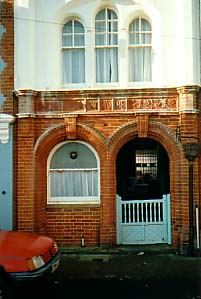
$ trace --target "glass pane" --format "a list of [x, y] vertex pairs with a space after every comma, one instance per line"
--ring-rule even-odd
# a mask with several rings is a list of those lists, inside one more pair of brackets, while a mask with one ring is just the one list
[[107, 11], [107, 19], [110, 20], [117, 20], [117, 16], [115, 12], [109, 9]]
[[72, 37], [72, 35], [63, 35], [62, 38], [62, 46], [65, 47], [69, 47], [73, 46]]
[[104, 9], [105, 10], [101, 10], [96, 16], [96, 20], [106, 20], [106, 10]]
[[139, 199], [154, 198], [160, 198], [161, 196], [159, 183], [157, 179], [158, 173], [158, 163], [157, 152], [156, 150], [148, 149], [143, 149], [141, 150], [136, 150], [135, 163], [136, 167], [135, 172], [134, 183], [135, 181], [134, 189], [134, 193], [135, 197]]
[[[53, 156], [51, 160], [50, 167], [52, 169], [67, 169], [71, 168], [75, 169], [88, 168], [97, 168], [97, 163], [96, 158], [93, 152], [86, 145], [76, 142], [70, 142], [68, 143], [63, 145], [59, 148], [56, 151]], [[77, 155], [76, 159], [72, 159], [71, 156], [72, 151], [73, 153], [74, 151]]]
[[50, 192], [51, 197], [74, 197], [87, 196], [85, 197], [93, 196], [97, 196], [98, 194], [98, 172], [97, 170], [85, 171], [86, 170], [74, 171], [71, 170], [67, 171], [51, 171], [50, 174], [50, 185], [51, 189]]
[[84, 83], [85, 81], [85, 53], [84, 49], [70, 49], [72, 50], [67, 50], [63, 51], [63, 80], [64, 84], [80, 83]]
[[117, 32], [118, 30], [118, 26], [117, 22], [108, 22], [108, 32]]
[[106, 35], [104, 34], [96, 34], [96, 45], [98, 46], [102, 45], [106, 45]]
[[108, 41], [107, 45], [117, 45], [118, 43], [118, 38], [117, 34], [108, 34]]
[[151, 63], [152, 62], [151, 57], [151, 48], [145, 48], [141, 47], [139, 48], [130, 48], [129, 51], [129, 76], [130, 82], [142, 82], [151, 81], [152, 66]]
[[116, 48], [106, 48], [104, 49], [96, 49], [96, 82], [102, 83], [105, 82], [117, 82], [118, 80], [118, 49]]
[[70, 21], [64, 25], [63, 28], [63, 33], [72, 33], [72, 21]]
[[129, 32], [135, 32], [135, 31], [139, 32], [140, 28], [139, 27], [139, 19], [134, 20], [130, 25], [129, 28]]
[[96, 33], [105, 33], [106, 31], [106, 23], [101, 21], [102, 22], [96, 22], [95, 29], [96, 29]]
[[151, 34], [143, 34], [142, 32], [141, 37], [141, 43], [144, 44], [151, 44]]
[[77, 33], [84, 33], [84, 29], [83, 25], [79, 22], [78, 21], [74, 21], [74, 32]]
[[137, 19], [131, 23], [129, 27], [129, 44], [131, 45], [140, 44], [140, 35], [139, 31], [140, 33], [139, 19]]
[[71, 52], [73, 51], [70, 50], [64, 50], [63, 53], [63, 82], [64, 84], [71, 83], [72, 79], [71, 78], [72, 62]]
[[133, 33], [131, 34], [130, 32], [129, 37], [129, 44], [131, 45], [135, 45], [140, 43], [140, 35], [135, 33]]
[[148, 178], [148, 175], [155, 179], [157, 178], [157, 171], [158, 167], [157, 156], [157, 151], [155, 150], [143, 149], [145, 150], [136, 150], [136, 172], [141, 173], [142, 177], [142, 178], [140, 179], [145, 180], [145, 178]]
[[84, 83], [85, 81], [85, 58], [84, 53], [85, 55], [84, 49], [74, 49], [72, 52], [72, 66], [73, 64], [72, 73], [72, 83]]
[[84, 46], [85, 42], [84, 39], [84, 35], [75, 35], [74, 38], [74, 46]]
[[140, 65], [139, 61], [139, 57], [140, 53], [138, 52], [140, 52], [138, 48], [130, 48], [129, 51], [129, 81], [132, 82], [142, 81], [140, 80], [141, 76], [139, 66]]
[[145, 19], [141, 19], [141, 30], [144, 31], [151, 31], [152, 29], [151, 28], [151, 24]]

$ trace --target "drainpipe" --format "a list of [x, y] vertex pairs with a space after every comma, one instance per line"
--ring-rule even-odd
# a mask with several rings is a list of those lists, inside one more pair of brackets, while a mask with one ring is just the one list
[[188, 250], [188, 254], [189, 256], [193, 256], [195, 255], [194, 244], [194, 203], [193, 184], [193, 163], [198, 154], [198, 144], [196, 143], [188, 143], [184, 145], [184, 146], [186, 157], [189, 162], [189, 237]]
[[195, 218], [196, 226], [196, 244], [197, 254], [199, 257], [200, 243], [200, 237], [199, 222], [199, 208], [197, 204], [195, 207], [195, 214], [196, 220]]

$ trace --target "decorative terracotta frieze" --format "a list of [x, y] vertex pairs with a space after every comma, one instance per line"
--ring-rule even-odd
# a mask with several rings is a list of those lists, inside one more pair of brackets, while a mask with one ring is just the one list
[[106, 99], [99, 98], [93, 99], [95, 98], [76, 99], [78, 98], [70, 99], [66, 98], [61, 100], [57, 99], [54, 101], [47, 99], [43, 99], [39, 100], [35, 103], [35, 107], [36, 113], [56, 112], [61, 113], [61, 112], [78, 113], [98, 113], [121, 112], [135, 112], [139, 110], [148, 111], [176, 111], [178, 110], [178, 102], [176, 97], [172, 98], [133, 98], [135, 97], [127, 98], [119, 98], [113, 97], [111, 98], [104, 98]]
[[149, 89], [142, 90], [102, 90], [70, 91], [35, 91], [29, 90], [15, 91], [15, 94], [18, 98], [18, 105], [20, 114], [26, 113], [45, 114], [77, 113], [82, 114], [101, 113], [117, 113], [126, 112], [130, 113], [134, 112], [178, 112], [179, 107], [178, 96], [176, 89], [165, 90], [161, 89], [147, 90]]

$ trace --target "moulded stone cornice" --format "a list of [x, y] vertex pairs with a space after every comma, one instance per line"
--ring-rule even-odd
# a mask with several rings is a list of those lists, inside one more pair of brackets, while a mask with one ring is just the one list
[[182, 86], [177, 88], [178, 93], [186, 94], [188, 93], [192, 93], [199, 92], [201, 89], [201, 87], [197, 85], [189, 85], [187, 86]]
[[38, 93], [38, 91], [30, 89], [21, 89], [19, 90], [14, 90], [13, 92], [17, 97], [24, 96], [36, 96]]
[[179, 110], [179, 114], [200, 114], [200, 110], [198, 109], [184, 109], [182, 110], [183, 109]]
[[170, 88], [165, 87], [167, 88], [125, 88], [95, 89], [97, 88], [91, 89], [70, 89], [48, 90], [37, 90], [27, 89], [15, 90], [14, 93], [17, 96], [38, 96], [50, 98], [66, 96], [71, 97], [87, 97], [85, 96], [91, 97], [95, 97], [100, 96], [98, 97], [115, 96], [124, 97], [133, 95], [141, 97], [142, 96], [154, 95], [157, 96], [166, 96], [172, 94], [177, 94], [177, 88], [173, 87], [168, 87]]
[[10, 123], [14, 122], [15, 118], [14, 116], [8, 114], [2, 113], [0, 113], [0, 124], [3, 123]]

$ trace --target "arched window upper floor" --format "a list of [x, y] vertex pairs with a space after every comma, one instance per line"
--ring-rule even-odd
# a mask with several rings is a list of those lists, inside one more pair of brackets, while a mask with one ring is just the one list
[[104, 8], [96, 15], [95, 22], [95, 37], [96, 65], [95, 63], [96, 71], [96, 83], [105, 83], [118, 82], [118, 18], [116, 13], [112, 10], [108, 8]]
[[63, 82], [66, 84], [77, 84], [85, 82], [85, 30], [83, 25], [77, 20], [73, 18], [64, 25], [62, 31], [62, 39], [63, 73]]
[[160, 53], [156, 48], [159, 43], [156, 43], [156, 35], [154, 31], [154, 27], [150, 18], [142, 12], [138, 15], [134, 13], [132, 19], [129, 14], [126, 16], [115, 10], [109, 7], [103, 7], [94, 15], [93, 20], [90, 26], [86, 25], [72, 17], [68, 22], [64, 24], [62, 32], [62, 50], [63, 60], [62, 64], [63, 74], [63, 80], [62, 84], [63, 88], [74, 88], [78, 89], [82, 87], [91, 88], [99, 87], [103, 88], [112, 87], [119, 87], [140, 86], [152, 86], [152, 83], [156, 81], [155, 74], [159, 74], [159, 63], [156, 63], [156, 57]]
[[128, 54], [129, 58], [129, 82], [148, 82], [152, 80], [152, 27], [149, 21], [144, 18], [137, 18], [129, 24], [129, 42], [128, 46], [129, 52]]

